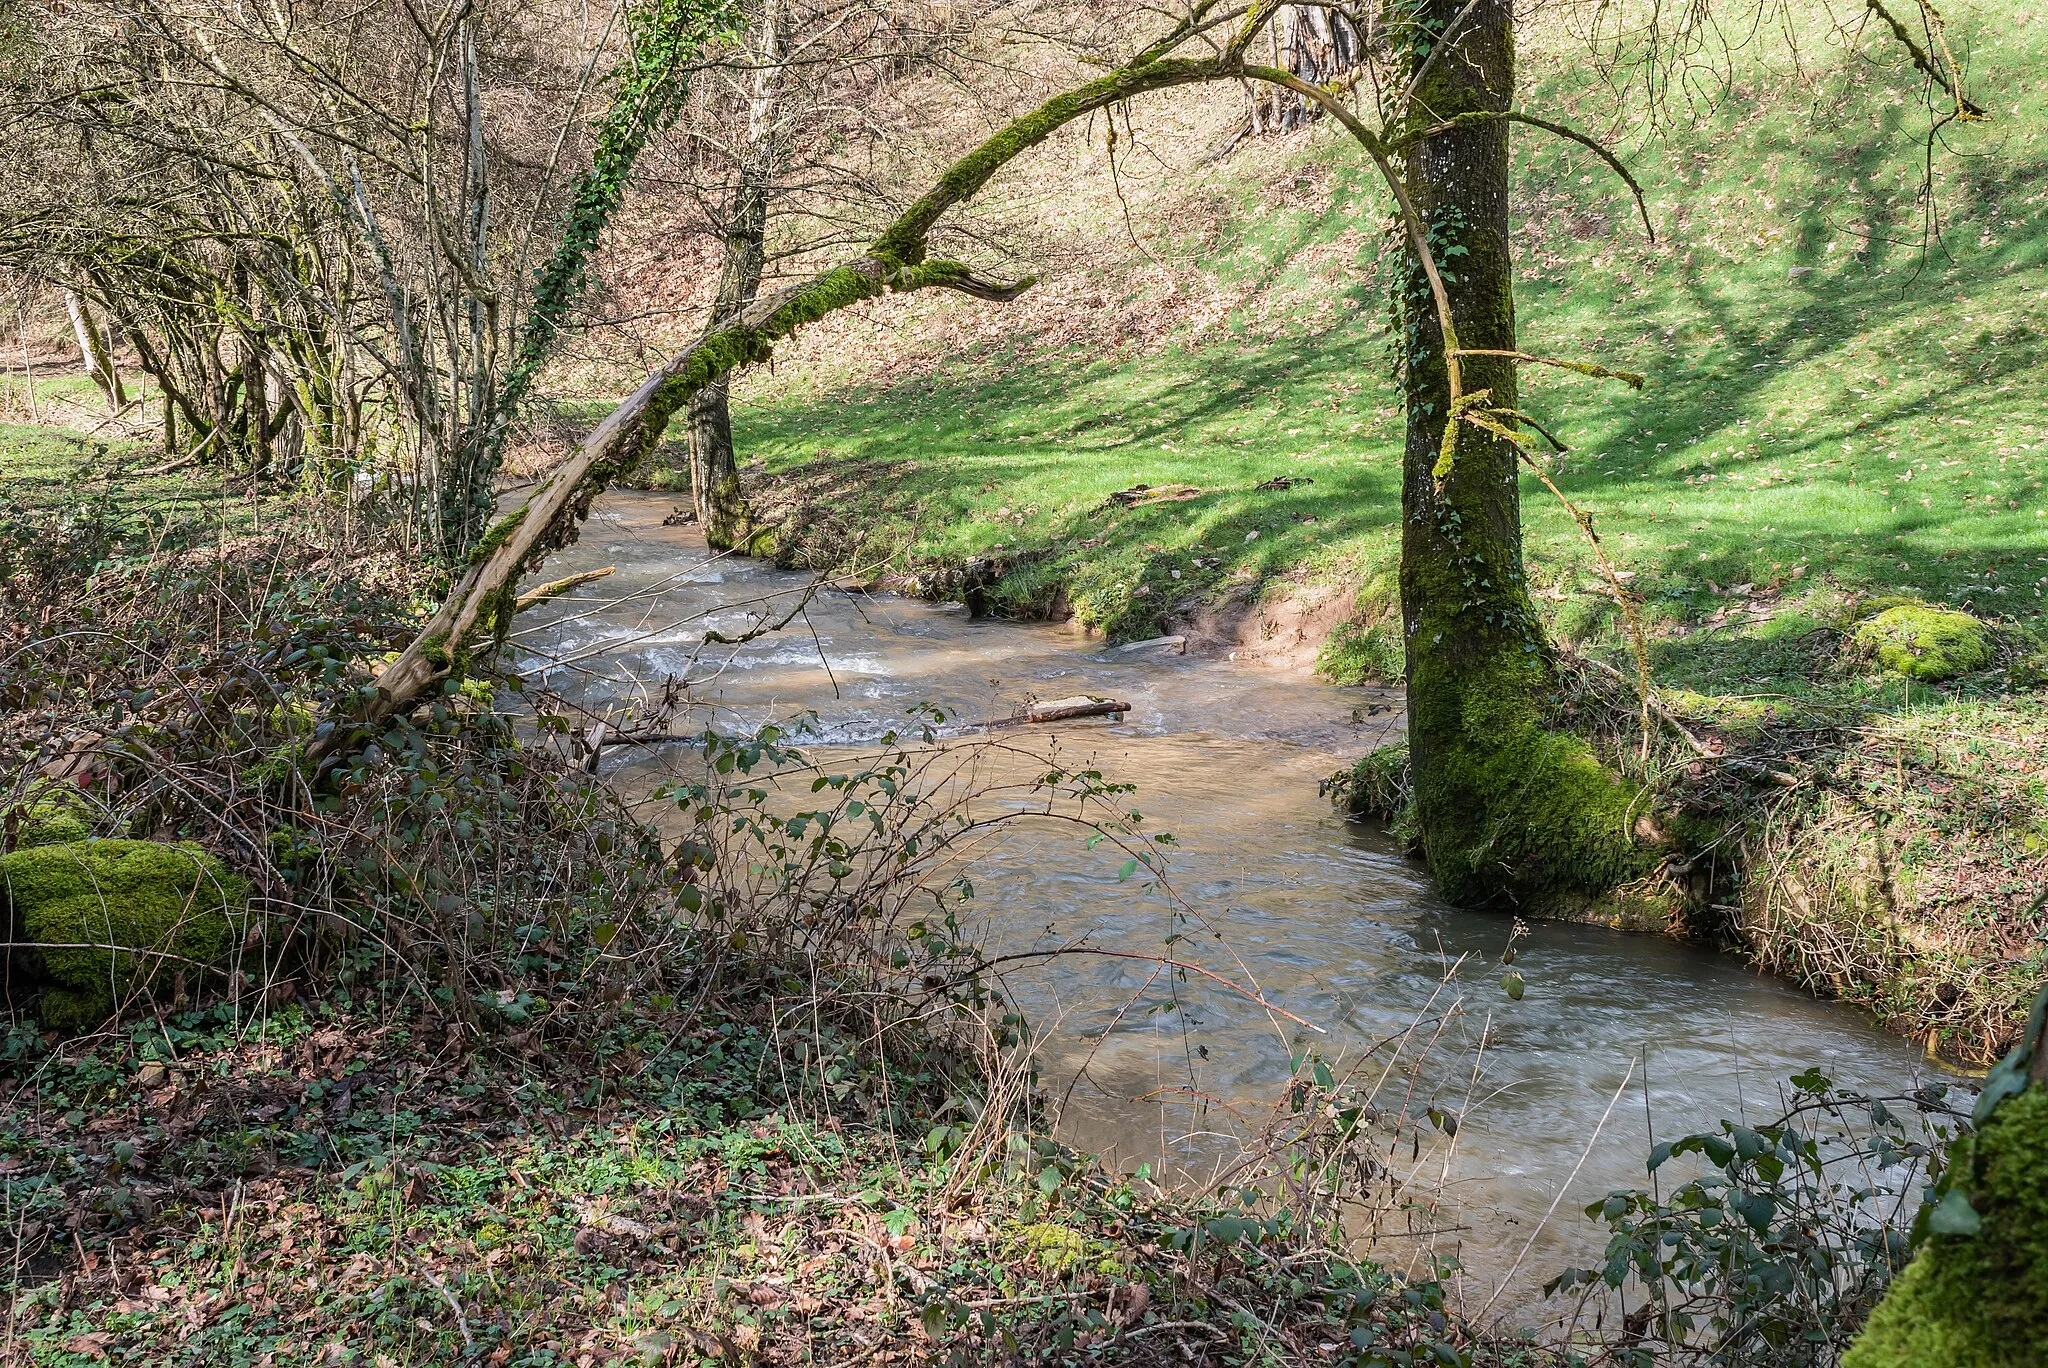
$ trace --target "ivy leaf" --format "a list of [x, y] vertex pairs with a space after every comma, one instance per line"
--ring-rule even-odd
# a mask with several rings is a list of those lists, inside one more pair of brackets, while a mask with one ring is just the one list
[[1929, 1215], [1928, 1229], [1935, 1234], [1963, 1237], [1975, 1236], [1981, 1230], [1982, 1218], [1974, 1209], [1965, 1193], [1960, 1188], [1950, 1188]]

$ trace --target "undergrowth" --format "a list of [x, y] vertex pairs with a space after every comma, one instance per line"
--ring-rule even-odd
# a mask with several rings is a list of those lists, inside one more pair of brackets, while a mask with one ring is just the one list
[[[161, 540], [141, 521], [17, 523], [16, 538], [45, 537], [38, 574], [14, 581], [1, 676], [9, 806], [68, 784], [88, 837], [196, 842], [248, 884], [249, 930], [210, 970], [128, 982], [115, 1011], [73, 1036], [46, 1030], [33, 946], [15, 946], [0, 1067], [0, 1189], [12, 1269], [1, 1352], [10, 1363], [292, 1363], [937, 1362], [1536, 1363], [1544, 1352], [1465, 1325], [1434, 1279], [1402, 1279], [1346, 1252], [1337, 1211], [1368, 1150], [1400, 1137], [1308, 1058], [1275, 1126], [1228, 1187], [1191, 1195], [1104, 1168], [1050, 1140], [1025, 1028], [960, 934], [953, 841], [984, 835], [954, 777], [972, 753], [930, 744], [942, 717], [916, 712], [871, 755], [815, 764], [783, 729], [695, 738], [702, 770], [667, 789], [661, 827], [642, 822], [560, 742], [576, 721], [505, 672], [459, 681], [323, 771], [299, 763], [299, 749], [416, 626], [429, 585], [383, 538], [372, 510], [289, 496], [243, 533]], [[1044, 762], [1010, 821], [1050, 812], [1147, 857], [1115, 784]]]

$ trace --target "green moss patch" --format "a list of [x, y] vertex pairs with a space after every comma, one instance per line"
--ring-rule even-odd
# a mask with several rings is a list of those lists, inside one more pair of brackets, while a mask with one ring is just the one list
[[[1954, 1190], [1967, 1194], [1968, 1210], [1954, 1202], [1959, 1219], [1946, 1222], [1959, 1230], [1975, 1212], [1975, 1233], [1933, 1233], [1876, 1310], [1860, 1339], [1843, 1360], [1844, 1368], [2020, 1368], [2048, 1363], [2048, 1089], [2037, 1084], [2002, 1104], [1979, 1133], [1958, 1143], [1951, 1160]], [[1954, 1198], [1953, 1192], [1932, 1218], [1937, 1227]]]
[[1448, 774], [1427, 793], [1418, 792], [1418, 803], [1434, 801], [1437, 811], [1422, 823], [1427, 861], [1445, 895], [1460, 903], [1483, 901], [1502, 888], [1530, 913], [1542, 914], [1558, 901], [1599, 894], [1645, 873], [1656, 857], [1633, 839], [1633, 826], [1646, 809], [1645, 796], [1603, 765], [1582, 738], [1529, 725], [1509, 734], [1504, 744], [1476, 743], [1453, 760]]
[[24, 849], [86, 840], [91, 834], [91, 824], [96, 814], [84, 797], [68, 784], [45, 782], [32, 789], [27, 799], [6, 810], [0, 818], [0, 832], [5, 832], [5, 849]]
[[1856, 630], [1855, 641], [1873, 654], [1884, 667], [1909, 678], [1933, 683], [1985, 668], [1992, 662], [1992, 641], [1987, 626], [1970, 614], [1920, 604], [1905, 604], [1887, 609], [1867, 619]]
[[96, 1024], [123, 999], [163, 974], [190, 974], [226, 960], [247, 900], [247, 885], [197, 846], [126, 840], [103, 840], [39, 846], [0, 857], [0, 899], [4, 899], [14, 939], [37, 944], [41, 970], [52, 986], [45, 989], [39, 1015], [44, 1024], [72, 1028]]

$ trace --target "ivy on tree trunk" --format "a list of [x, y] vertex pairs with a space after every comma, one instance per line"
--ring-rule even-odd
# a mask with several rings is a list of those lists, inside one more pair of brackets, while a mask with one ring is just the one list
[[[1409, 740], [1415, 823], [1425, 858], [1443, 893], [1455, 902], [1543, 906], [1596, 896], [1645, 868], [1644, 851], [1633, 836], [1638, 796], [1602, 766], [1582, 739], [1548, 727], [1544, 713], [1556, 679], [1524, 579], [1516, 449], [1492, 431], [1461, 423], [1449, 471], [1440, 469], [1452, 395], [1444, 337], [1421, 261], [1411, 246], [1402, 299], [1406, 426], [1401, 584], [1408, 667]], [[1509, 229], [1509, 120], [1493, 117], [1438, 131], [1409, 145], [1404, 180], [1440, 267], [1460, 351], [1517, 352]], [[1511, 109], [1516, 75], [1511, 0], [1421, 0], [1414, 11], [1408, 75], [1420, 77], [1412, 106], [1429, 125]], [[1486, 392], [1494, 410], [1517, 409], [1517, 376], [1513, 356], [1461, 355], [1463, 393]]]
[[586, 288], [590, 258], [619, 207], [646, 142], [673, 119], [686, 92], [690, 61], [729, 32], [735, 20], [736, 0], [650, 0], [629, 10], [627, 54], [614, 74], [616, 92], [596, 128], [592, 164], [575, 183], [553, 253], [536, 275], [532, 302], [520, 331], [512, 363], [460, 446], [442, 492], [441, 532], [445, 545], [458, 555], [470, 552], [484, 532], [496, 497], [495, 482], [511, 427], [542, 366], [553, 355], [572, 309]]

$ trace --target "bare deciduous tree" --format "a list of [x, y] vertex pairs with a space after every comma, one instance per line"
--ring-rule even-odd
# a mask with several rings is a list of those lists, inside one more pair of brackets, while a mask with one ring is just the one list
[[728, 0], [668, 0], [583, 11], [577, 24], [536, 0], [422, 9], [385, 0], [354, 8], [307, 0], [240, 6], [157, 0], [121, 5], [37, 8], [7, 75], [21, 99], [10, 124], [0, 216], [0, 265], [70, 286], [115, 321], [165, 395], [167, 446], [287, 474], [313, 456], [316, 479], [340, 478], [360, 465], [372, 430], [403, 451], [406, 490], [428, 545], [450, 561], [464, 555], [487, 521], [504, 437], [585, 278], [584, 266], [650, 133], [672, 116], [695, 55], [727, 25]]

